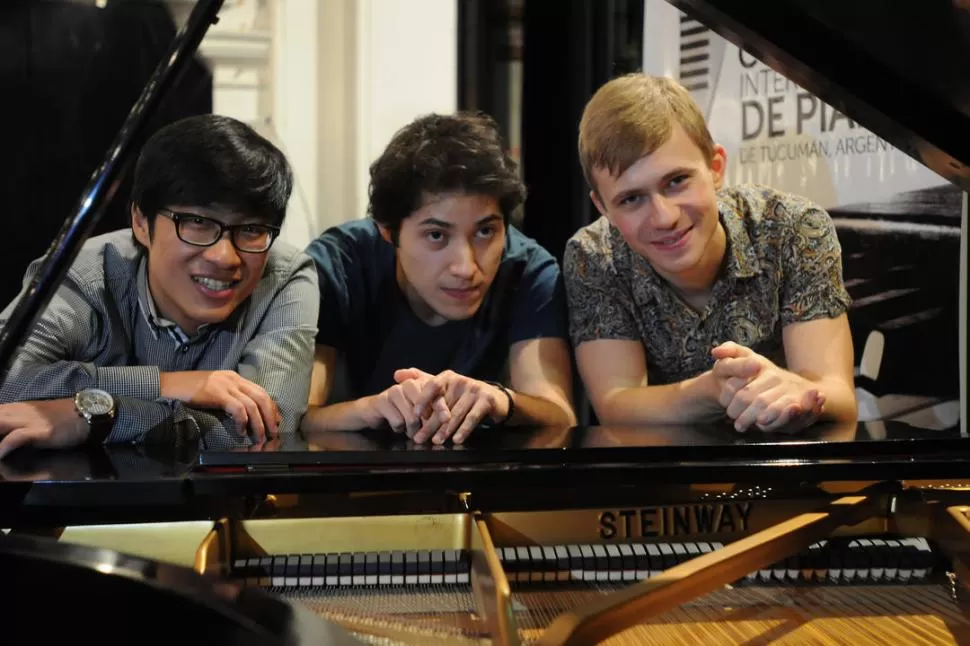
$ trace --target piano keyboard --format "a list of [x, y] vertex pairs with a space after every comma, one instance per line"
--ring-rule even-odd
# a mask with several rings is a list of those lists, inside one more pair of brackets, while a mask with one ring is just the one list
[[465, 550], [431, 550], [279, 555], [234, 560], [232, 578], [244, 580], [247, 585], [263, 587], [337, 587], [469, 584], [470, 558]]
[[[253, 586], [278, 588], [464, 585], [469, 583], [470, 555], [466, 550], [427, 550], [278, 555], [235, 560], [232, 577]], [[510, 583], [519, 585], [564, 582], [620, 583], [641, 581], [688, 560], [721, 548], [723, 544], [715, 542], [687, 542], [683, 543], [645, 543], [508, 546], [495, 548], [503, 569]], [[857, 538], [818, 542], [802, 553], [750, 574], [737, 584], [788, 585], [798, 583], [833, 584], [914, 583], [926, 580], [934, 569], [935, 555], [925, 538]]]
[[[538, 583], [570, 581], [597, 582], [632, 582], [644, 580], [674, 566], [722, 547], [722, 543], [711, 542], [608, 544], [504, 547], [497, 550], [508, 580], [515, 583]], [[812, 583], [840, 583], [915, 582], [925, 579], [932, 571], [935, 557], [928, 542], [922, 538], [870, 538], [835, 542], [821, 541], [802, 553], [788, 558], [769, 568], [750, 573], [741, 583], [773, 584]]]

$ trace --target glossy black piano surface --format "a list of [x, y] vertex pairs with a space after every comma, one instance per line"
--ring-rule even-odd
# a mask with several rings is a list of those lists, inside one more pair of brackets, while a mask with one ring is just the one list
[[[295, 436], [247, 448], [176, 452], [168, 447], [108, 446], [103, 449], [68, 451], [20, 451], [0, 463], [0, 518], [55, 511], [100, 519], [156, 519], [167, 510], [176, 517], [198, 517], [220, 511], [238, 497], [277, 493], [344, 493], [406, 489], [439, 493], [474, 490], [503, 508], [555, 506], [565, 499], [575, 504], [578, 496], [594, 496], [597, 490], [619, 495], [613, 486], [657, 486], [718, 482], [792, 484], [830, 480], [895, 480], [921, 478], [970, 478], [970, 443], [956, 428], [932, 432], [899, 423], [885, 423], [875, 427], [861, 423], [853, 426], [817, 425], [795, 436], [742, 433], [716, 426], [638, 428], [604, 427], [480, 430], [463, 445], [419, 445], [389, 431], [317, 434], [307, 438]], [[512, 496], [501, 495], [514, 489], [523, 492]]]

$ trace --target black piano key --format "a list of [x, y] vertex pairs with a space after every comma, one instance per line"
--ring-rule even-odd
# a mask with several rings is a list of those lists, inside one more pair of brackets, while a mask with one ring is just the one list
[[671, 546], [673, 553], [674, 564], [678, 565], [686, 561], [688, 557], [686, 550], [683, 544], [679, 543], [673, 543]]
[[430, 584], [431, 566], [431, 561], [430, 552], [427, 550], [422, 550], [417, 553], [418, 563], [418, 582], [422, 584]]
[[570, 574], [570, 561], [567, 547], [562, 545], [555, 546], [556, 570], [556, 580], [563, 581], [569, 580]]
[[650, 576], [655, 576], [664, 570], [664, 561], [660, 549], [657, 544], [649, 543], [645, 545], [649, 566]]
[[393, 551], [391, 554], [391, 574], [403, 576], [405, 573], [405, 559], [403, 551]]
[[279, 555], [273, 557], [272, 569], [271, 571], [272, 585], [275, 587], [282, 587], [285, 583], [286, 557], [287, 556]]
[[[284, 576], [288, 579], [296, 579], [300, 574], [300, 554], [292, 554], [286, 557], [286, 567]], [[296, 581], [294, 580], [292, 585], [296, 585]]]
[[418, 555], [416, 551], [405, 551], [405, 583], [410, 584], [414, 584], [418, 583]]
[[580, 545], [571, 544], [566, 547], [567, 554], [569, 559], [570, 579], [573, 580], [582, 580], [583, 576], [583, 554]]
[[457, 574], [460, 567], [461, 553], [457, 550], [445, 550], [443, 555], [444, 559], [444, 570], [445, 574]]
[[298, 585], [303, 586], [310, 586], [312, 577], [312, 569], [313, 555], [309, 554], [301, 554], [300, 557], [298, 573]]
[[338, 559], [338, 567], [339, 585], [351, 585], [353, 582], [353, 553], [344, 552], [339, 554]]
[[378, 566], [378, 553], [374, 552], [369, 552], [365, 554], [364, 572], [366, 585], [378, 585], [378, 580], [379, 569]]
[[650, 569], [646, 547], [642, 544], [633, 544], [632, 548], [634, 555], [634, 562], [637, 580], [644, 580], [650, 576]]
[[605, 546], [595, 543], [592, 547], [594, 558], [594, 562], [595, 580], [600, 581], [605, 581], [609, 580], [609, 564], [607, 552]]
[[378, 585], [391, 585], [391, 551], [382, 551], [377, 555]]
[[326, 563], [325, 561], [326, 575], [325, 584], [329, 586], [332, 585], [338, 585], [340, 572], [339, 563], [340, 555], [337, 553], [326, 553]]
[[350, 568], [351, 574], [355, 576], [359, 575], [362, 576], [365, 574], [366, 564], [366, 553], [360, 553], [356, 552], [354, 553], [350, 553]]
[[620, 581], [622, 578], [622, 561], [618, 546], [614, 544], [609, 544], [605, 546], [607, 554], [607, 564], [608, 580], [613, 581]]
[[272, 556], [266, 556], [258, 558], [258, 584], [261, 586], [268, 587], [272, 581], [272, 569], [274, 560]]
[[313, 585], [324, 585], [325, 581], [324, 578], [326, 575], [326, 554], [317, 554], [313, 556], [311, 573]]
[[528, 547], [530, 563], [530, 576], [529, 580], [533, 582], [540, 582], [544, 579], [545, 567], [545, 561], [543, 552], [540, 546], [533, 545]]
[[581, 557], [580, 563], [581, 561], [582, 580], [587, 581], [596, 580], [596, 560], [592, 546], [588, 545], [580, 545]]
[[624, 543], [618, 546], [621, 562], [621, 577], [623, 581], [632, 581], [636, 580], [636, 568], [634, 552], [631, 545]]
[[900, 541], [893, 539], [885, 539], [885, 561], [884, 580], [895, 583], [898, 579], [898, 575], [901, 546]]

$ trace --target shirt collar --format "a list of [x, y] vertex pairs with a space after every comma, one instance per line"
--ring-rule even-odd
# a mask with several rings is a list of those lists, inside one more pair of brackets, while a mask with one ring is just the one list
[[727, 248], [727, 261], [724, 275], [731, 278], [749, 278], [761, 272], [760, 262], [756, 251], [744, 223], [748, 215], [735, 205], [725, 200], [719, 200], [719, 217], [726, 234]]
[[157, 310], [154, 299], [151, 295], [147, 277], [147, 258], [143, 254], [138, 265], [137, 276], [138, 300], [143, 315], [156, 339], [160, 330], [167, 332], [176, 342], [180, 346], [204, 335], [210, 325], [206, 324], [201, 325], [194, 336], [188, 334], [174, 322], [160, 315]]

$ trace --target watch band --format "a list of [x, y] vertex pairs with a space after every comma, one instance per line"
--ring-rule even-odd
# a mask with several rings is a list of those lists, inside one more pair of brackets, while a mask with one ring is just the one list
[[512, 417], [515, 410], [515, 405], [512, 393], [506, 386], [499, 382], [495, 381], [487, 381], [485, 382], [497, 388], [503, 392], [507, 398], [508, 402], [508, 412], [504, 419], [494, 424], [496, 425], [505, 425]]

